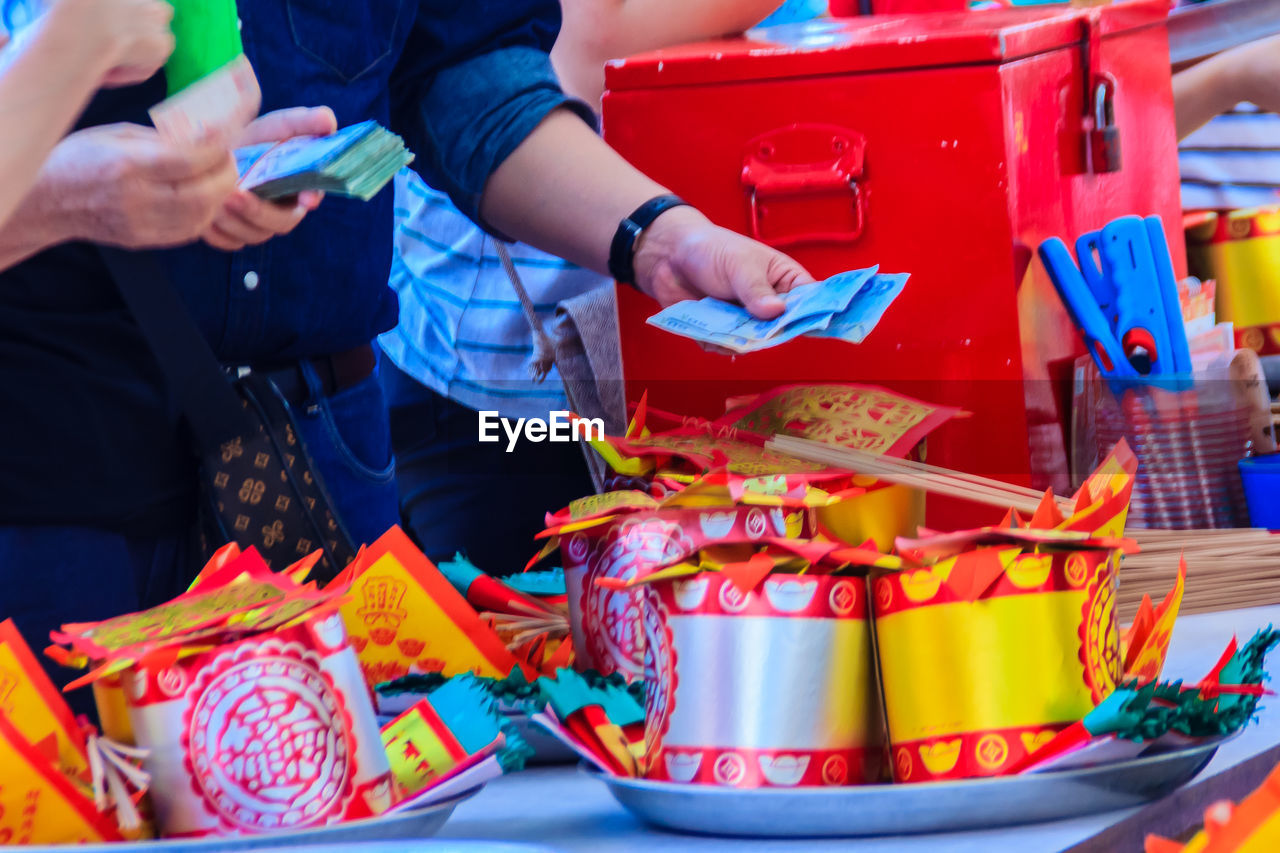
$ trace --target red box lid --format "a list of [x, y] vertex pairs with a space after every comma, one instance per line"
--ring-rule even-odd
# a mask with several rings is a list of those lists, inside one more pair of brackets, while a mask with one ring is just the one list
[[1078, 8], [1061, 5], [999, 9], [990, 11], [874, 16], [839, 19], [822, 19], [755, 30], [742, 37], [680, 46], [610, 61], [606, 68], [606, 88], [611, 91], [733, 81], [761, 80], [898, 69], [1006, 62], [1082, 42], [1088, 20], [1095, 20], [1100, 37], [1164, 23], [1172, 0], [1132, 0], [1112, 5]]

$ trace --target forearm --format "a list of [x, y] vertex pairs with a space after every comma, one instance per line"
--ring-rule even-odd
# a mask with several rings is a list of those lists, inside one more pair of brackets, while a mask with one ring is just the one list
[[480, 211], [485, 222], [505, 234], [590, 269], [606, 274], [610, 243], [619, 222], [643, 202], [667, 190], [642, 174], [604, 143], [579, 117], [563, 108], [552, 111], [492, 174], [482, 195]]
[[102, 51], [87, 51], [83, 39], [76, 34], [74, 22], [68, 23], [50, 13], [41, 18], [26, 37], [0, 52], [0, 224], [8, 217], [35, 183], [41, 164], [84, 107], [111, 64], [111, 59]]
[[1177, 138], [1181, 140], [1219, 114], [1233, 107], [1242, 97], [1236, 71], [1232, 64], [1224, 59], [1225, 55], [1208, 59], [1174, 75], [1173, 84]]
[[780, 5], [780, 0], [701, 0], [693, 4], [686, 0], [563, 0], [564, 17], [560, 34], [552, 53], [553, 62], [568, 92], [591, 103], [598, 103], [603, 86], [603, 66], [609, 60], [670, 46], [740, 33], [761, 21]]
[[12, 216], [0, 226], [0, 270], [7, 269], [53, 245], [76, 238], [57, 199], [41, 192], [41, 180], [37, 179], [34, 189], [18, 202]]
[[92, 130], [72, 134], [52, 148], [50, 154], [39, 167], [31, 169], [32, 177], [30, 190], [18, 201], [9, 220], [0, 223], [0, 270], [6, 269], [50, 247], [68, 241], [95, 238], [95, 206], [118, 203], [120, 187], [113, 185], [108, 192], [83, 180], [83, 172], [97, 172], [99, 176], [112, 174], [99, 163], [84, 163], [83, 148], [77, 149], [76, 140]]

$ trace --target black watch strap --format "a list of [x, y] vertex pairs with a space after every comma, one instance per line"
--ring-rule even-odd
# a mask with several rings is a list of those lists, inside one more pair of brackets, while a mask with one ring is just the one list
[[629, 285], [635, 285], [634, 255], [637, 243], [644, 230], [662, 213], [674, 207], [688, 205], [688, 202], [673, 194], [664, 194], [648, 200], [620, 222], [611, 244], [608, 262], [609, 272], [618, 282]]

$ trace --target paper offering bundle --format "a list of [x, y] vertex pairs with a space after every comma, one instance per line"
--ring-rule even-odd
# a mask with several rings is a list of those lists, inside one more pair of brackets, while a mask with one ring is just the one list
[[305, 562], [275, 575], [252, 549], [243, 553], [230, 545], [202, 572], [189, 592], [155, 609], [96, 623], [65, 626], [56, 636], [63, 661], [94, 666], [82, 682], [118, 676], [134, 742], [143, 751], [159, 830], [167, 838], [244, 835], [320, 826], [386, 812], [397, 796], [369, 694], [338, 609], [346, 588], [332, 583], [324, 591], [294, 579], [309, 567]]
[[362, 552], [334, 581], [349, 586], [351, 594], [340, 608], [366, 680], [371, 686], [412, 674], [439, 673], [448, 676], [465, 673], [497, 678], [505, 677], [514, 669], [521, 669], [526, 676], [534, 678], [534, 669], [516, 657], [493, 628], [399, 528], [393, 528]]
[[166, 836], [239, 835], [320, 825], [383, 813], [394, 803], [390, 772], [368, 694], [339, 615], [330, 614], [272, 634], [223, 645], [160, 669], [145, 667], [133, 671], [124, 679], [138, 746], [148, 750], [157, 816]]
[[1072, 517], [1063, 518], [1049, 494], [1034, 517], [1024, 521], [1011, 513], [1004, 526], [898, 541], [899, 554], [916, 566], [879, 574], [872, 583], [877, 649], [897, 783], [1005, 774], [1109, 696], [1121, 678], [1120, 640], [1115, 604], [1119, 556], [1136, 546], [1115, 536], [1122, 531], [1137, 462], [1122, 445], [1080, 491]]
[[869, 547], [850, 548], [831, 542], [770, 537], [757, 542], [703, 547], [695, 554], [653, 566], [625, 581], [598, 581], [613, 588], [647, 587], [643, 607], [646, 750], [641, 771], [649, 779], [744, 788], [847, 785], [878, 781], [883, 764], [883, 730], [875, 676], [864, 572], [868, 567], [895, 568], [901, 561]]
[[[726, 414], [712, 423], [649, 411], [642, 401], [625, 436], [596, 440], [593, 445], [628, 488], [584, 498], [547, 517], [545, 556], [558, 547], [564, 566], [577, 667], [639, 678], [643, 672], [644, 638], [640, 620], [643, 599], [639, 591], [610, 585], [643, 575], [655, 567], [691, 557], [701, 549], [718, 544], [758, 543], [770, 538], [808, 538], [820, 535], [855, 543], [869, 538], [888, 548], [897, 535], [914, 532], [923, 508], [917, 493], [848, 471], [775, 453], [764, 446], [768, 437], [778, 432], [822, 439], [876, 453], [906, 456], [935, 428], [957, 414], [955, 409], [935, 406], [870, 386], [836, 383], [818, 386], [784, 386], [756, 396], [726, 400]], [[665, 419], [680, 425], [660, 432], [649, 426]]]
[[0, 622], [0, 844], [31, 845], [114, 841], [147, 836], [148, 830], [135, 807], [148, 781], [125, 747], [105, 742], [77, 722], [62, 697], [41, 668], [11, 621]]

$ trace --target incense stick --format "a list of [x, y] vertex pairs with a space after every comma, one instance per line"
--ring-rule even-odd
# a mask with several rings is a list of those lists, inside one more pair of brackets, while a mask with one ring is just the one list
[[[929, 492], [963, 498], [998, 507], [1015, 509], [1028, 514], [1035, 512], [1044, 496], [1032, 489], [1013, 485], [989, 478], [930, 465], [843, 448], [817, 441], [776, 434], [766, 445], [769, 449], [798, 458], [834, 466], [899, 484], [919, 488]], [[1056, 498], [1059, 508], [1068, 513], [1074, 507], [1068, 498]]]
[[[771, 450], [805, 460], [830, 465], [927, 492], [960, 498], [1003, 509], [1011, 508], [1026, 514], [1034, 514], [1043, 497], [1033, 490], [984, 477], [917, 462], [876, 455], [794, 436], [776, 435], [766, 443]], [[1169, 530], [1154, 528], [1130, 528], [1126, 534], [1140, 544], [1143, 553], [1127, 558], [1125, 566], [1168, 565], [1176, 572], [1176, 554], [1186, 555], [1189, 566], [1209, 558], [1222, 565], [1237, 565], [1243, 568], [1262, 568], [1280, 564], [1280, 537], [1273, 537], [1267, 530], [1254, 528]], [[1069, 514], [1074, 508], [1071, 499], [1056, 498], [1059, 509]]]

